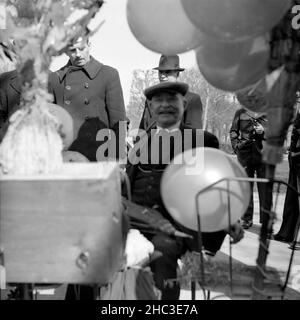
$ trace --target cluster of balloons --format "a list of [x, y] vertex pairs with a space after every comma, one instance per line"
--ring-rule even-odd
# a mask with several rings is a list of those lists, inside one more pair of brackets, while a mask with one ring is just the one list
[[256, 83], [266, 75], [270, 51], [269, 44], [269, 32], [279, 22], [291, 5], [291, 0], [127, 0], [127, 18], [130, 29], [137, 40], [149, 49], [158, 53], [170, 55], [183, 53], [190, 50], [195, 49], [199, 69], [208, 82], [220, 89], [227, 91], [238, 91]]

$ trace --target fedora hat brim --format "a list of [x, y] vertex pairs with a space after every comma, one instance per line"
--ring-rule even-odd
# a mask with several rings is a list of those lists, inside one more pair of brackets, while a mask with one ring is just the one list
[[178, 68], [164, 67], [157, 67], [153, 68], [153, 70], [164, 71], [170, 71], [168, 70], [173, 71], [183, 71], [186, 69], [182, 68]]
[[162, 71], [184, 71], [185, 69], [180, 67], [180, 63], [179, 56], [177, 55], [161, 55], [158, 67], [152, 69]]

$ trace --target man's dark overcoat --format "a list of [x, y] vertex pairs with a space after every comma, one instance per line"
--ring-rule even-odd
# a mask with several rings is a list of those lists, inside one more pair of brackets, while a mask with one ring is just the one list
[[119, 121], [126, 121], [126, 115], [122, 89], [118, 71], [111, 67], [103, 64], [91, 57], [90, 61], [82, 67], [77, 67], [73, 66], [69, 63], [57, 71], [50, 74], [49, 79], [49, 92], [53, 94], [54, 98], [54, 103], [64, 107], [72, 116], [74, 123], [74, 137], [77, 137], [79, 129], [86, 120], [94, 119], [98, 119], [101, 127], [113, 129], [117, 125]]

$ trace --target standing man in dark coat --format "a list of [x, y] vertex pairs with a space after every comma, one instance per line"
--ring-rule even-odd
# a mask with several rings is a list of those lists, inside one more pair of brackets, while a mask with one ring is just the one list
[[[127, 173], [130, 181], [132, 193], [132, 201], [142, 206], [153, 208], [157, 210], [178, 229], [196, 236], [196, 234], [180, 225], [173, 219], [164, 205], [161, 197], [160, 188], [161, 179], [164, 171], [170, 162], [177, 154], [189, 149], [203, 146], [207, 147], [218, 148], [219, 144], [217, 137], [207, 131], [197, 130], [191, 128], [182, 123], [182, 119], [185, 103], [184, 97], [188, 89], [188, 85], [180, 82], [162, 82], [145, 90], [145, 95], [153, 112], [156, 123], [155, 127], [142, 135], [137, 143], [139, 144], [138, 150], [132, 149], [129, 155], [128, 160]], [[145, 231], [145, 236], [154, 244], [154, 248], [162, 253], [162, 257], [155, 260], [150, 264], [153, 273], [156, 286], [162, 291], [162, 300], [175, 300], [179, 298], [180, 288], [177, 282], [170, 286], [167, 279], [176, 279], [177, 261], [187, 249], [194, 250], [198, 250], [197, 242], [174, 237], [162, 233], [152, 234], [147, 234]], [[206, 250], [213, 254], [220, 248], [226, 234], [226, 230], [210, 233], [203, 233], [203, 243]], [[243, 231], [239, 224], [235, 224], [230, 232], [236, 242], [240, 240], [243, 235]], [[171, 134], [169, 148], [154, 143], [158, 138]], [[196, 134], [201, 133], [203, 139], [196, 139]], [[157, 154], [156, 161], [153, 161], [153, 154]], [[185, 136], [192, 132], [189, 139]]]
[[[299, 198], [295, 192], [288, 187], [287, 190], [284, 204], [282, 224], [278, 233], [274, 235], [274, 240], [285, 242], [292, 242], [294, 239], [297, 226], [298, 228], [300, 210], [299, 212]], [[300, 180], [300, 113], [298, 112], [295, 120], [294, 121], [292, 133], [288, 159], [289, 159], [289, 168], [290, 166], [288, 183], [293, 187], [299, 192]]]
[[[187, 102], [185, 106], [185, 110], [182, 118], [182, 122], [187, 125], [193, 128], [198, 129], [202, 129], [202, 117], [203, 109], [201, 99], [199, 95], [195, 93], [188, 91], [185, 96]], [[168, 81], [177, 81], [180, 72], [184, 71], [185, 69], [180, 67], [179, 62], [179, 55], [163, 55], [160, 57], [159, 66], [153, 69], [158, 71], [159, 82]], [[146, 130], [154, 125], [153, 111], [151, 109], [147, 100], [146, 99], [144, 111], [141, 120], [140, 125], [140, 129]]]
[[[95, 135], [88, 133], [107, 128], [112, 129], [118, 137], [119, 122], [124, 121], [123, 125], [126, 124], [126, 115], [122, 89], [118, 72], [117, 70], [109, 66], [103, 64], [94, 59], [90, 54], [90, 43], [88, 38], [84, 37], [80, 37], [72, 42], [68, 48], [67, 55], [70, 57], [68, 63], [63, 67], [49, 76], [49, 92], [53, 94], [55, 103], [63, 107], [71, 114], [74, 124], [74, 138], [80, 133], [80, 142], [77, 138], [68, 150], [83, 153], [91, 161], [96, 161], [95, 148], [95, 144], [99, 146], [104, 142], [94, 140]], [[81, 133], [80, 129], [84, 124], [85, 130]], [[83, 151], [82, 143], [86, 144]]]
[[[230, 131], [231, 144], [234, 151], [237, 155], [238, 160], [244, 168], [249, 177], [253, 178], [256, 173], [257, 178], [265, 178], [265, 166], [262, 160], [262, 152], [265, 128], [264, 127], [266, 123], [266, 117], [264, 114], [254, 113], [242, 108], [235, 112]], [[253, 183], [251, 183], [251, 196], [249, 205], [242, 219], [243, 221], [242, 226], [246, 229], [250, 228], [253, 224], [253, 212], [254, 208], [253, 201]], [[262, 222], [262, 205], [264, 193], [264, 185], [261, 183], [257, 183], [258, 193], [259, 193], [260, 213], [260, 222]]]

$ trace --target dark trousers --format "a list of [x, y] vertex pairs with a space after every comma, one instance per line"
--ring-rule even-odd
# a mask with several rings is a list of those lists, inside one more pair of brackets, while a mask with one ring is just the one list
[[178, 300], [180, 293], [180, 286], [177, 280], [177, 261], [180, 257], [185, 251], [184, 242], [180, 239], [176, 238], [167, 236], [162, 233], [159, 233], [152, 238], [151, 241], [153, 243], [155, 250], [161, 251], [162, 256], [153, 261], [150, 265], [156, 287], [162, 292], [161, 300]]
[[[284, 238], [288, 241], [292, 241], [294, 238], [296, 230], [299, 214], [299, 198], [295, 192], [292, 189], [288, 188], [287, 189], [284, 205], [283, 214], [283, 218], [280, 230], [277, 234]], [[299, 192], [297, 185], [297, 176], [300, 180], [300, 165], [295, 164], [290, 161], [290, 167], [288, 183], [293, 187]], [[299, 162], [299, 157], [298, 160]]]
[[[244, 168], [248, 176], [248, 177], [253, 178], [255, 177], [255, 173], [257, 178], [264, 178], [265, 176], [265, 165], [262, 163], [258, 163], [256, 164], [250, 164], [246, 166], [244, 166]], [[254, 184], [252, 181], [250, 184], [250, 192], [251, 192], [249, 205], [247, 209], [242, 218], [245, 221], [252, 221], [253, 219], [254, 205], [253, 196], [253, 192]], [[259, 222], [262, 223], [263, 212], [262, 207], [264, 203], [264, 192], [266, 187], [266, 183], [257, 183], [258, 194], [259, 196], [260, 213], [260, 217]]]
[[[185, 228], [179, 225], [178, 228], [192, 235], [195, 239], [182, 239], [168, 236], [162, 233], [159, 233], [151, 238], [151, 240], [156, 250], [161, 252], [162, 256], [151, 263], [150, 266], [153, 273], [154, 281], [157, 288], [161, 290], [162, 294], [161, 300], [178, 300], [180, 293], [180, 285], [177, 280], [177, 260], [188, 250], [199, 251], [197, 232]], [[212, 253], [216, 253], [221, 247], [227, 232], [219, 231], [218, 232], [202, 233], [203, 247]]]
[[94, 288], [92, 286], [84, 285], [80, 285], [70, 284], [67, 286], [66, 297], [65, 295], [65, 300], [95, 300], [94, 292]]

